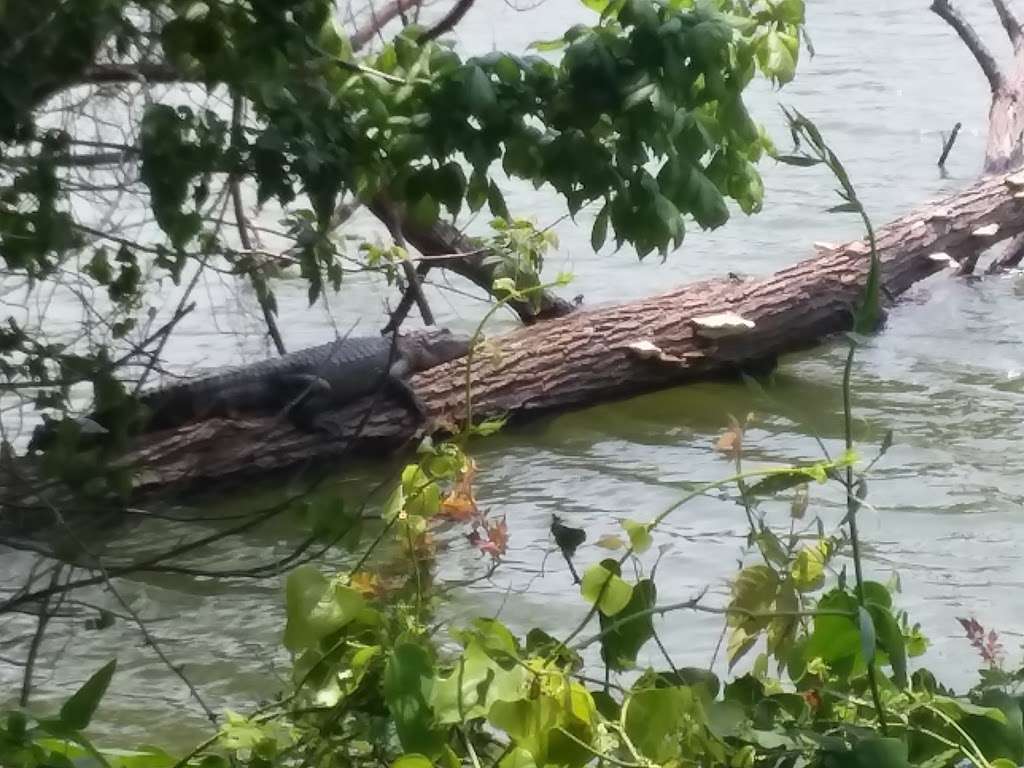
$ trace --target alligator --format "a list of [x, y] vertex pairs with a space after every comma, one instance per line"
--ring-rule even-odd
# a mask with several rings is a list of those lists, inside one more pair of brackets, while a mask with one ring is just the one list
[[[177, 427], [191, 421], [220, 416], [257, 415], [284, 415], [299, 428], [308, 431], [315, 430], [315, 417], [325, 411], [335, 409], [384, 387], [414, 409], [421, 418], [425, 417], [423, 404], [407, 382], [409, 375], [468, 354], [470, 338], [442, 329], [414, 332], [399, 336], [348, 337], [267, 360], [141, 394], [139, 400], [149, 412], [143, 431], [153, 431]], [[54, 421], [35, 432], [28, 449], [44, 448], [52, 437]], [[88, 426], [105, 422], [101, 415], [93, 414], [78, 421]]]

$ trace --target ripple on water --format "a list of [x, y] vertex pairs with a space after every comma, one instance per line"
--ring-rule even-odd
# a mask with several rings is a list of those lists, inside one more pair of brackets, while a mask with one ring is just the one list
[[[854, 377], [857, 433], [866, 455], [893, 428], [897, 442], [876, 469], [862, 523], [869, 575], [882, 581], [898, 571], [904, 589], [899, 601], [934, 641], [928, 660], [949, 683], [969, 683], [970, 651], [954, 618], [968, 614], [1014, 638], [1024, 631], [1018, 544], [1024, 539], [1022, 464], [1024, 329], [1019, 320], [1024, 280], [960, 281], [943, 274], [916, 288], [891, 314], [885, 331], [860, 352]], [[507, 562], [493, 579], [458, 591], [444, 610], [453, 622], [475, 614], [498, 615], [520, 632], [535, 625], [564, 634], [585, 614], [560, 556], [552, 556], [547, 528], [553, 511], [587, 527], [593, 541], [624, 517], [649, 520], [693, 484], [724, 477], [731, 468], [711, 447], [731, 415], [759, 414], [747, 438], [751, 463], [770, 465], [817, 456], [816, 434], [834, 454], [842, 443], [840, 373], [846, 349], [837, 344], [784, 359], [772, 393], [782, 404], [767, 404], [739, 385], [704, 385], [658, 393], [546, 420], [479, 443], [480, 502], [508, 519], [512, 538]], [[981, 166], [988, 99], [984, 79], [957, 39], [916, 0], [869, 0], [859, 3], [810, 3], [810, 31], [819, 55], [802, 61], [799, 79], [780, 94], [762, 85], [751, 94], [750, 108], [785, 148], [788, 141], [777, 105], [780, 99], [815, 119], [842, 158], [876, 223], [965, 184]], [[809, 255], [813, 241], [841, 242], [860, 233], [854, 217], [826, 216], [834, 185], [825, 172], [765, 164], [766, 210], [756, 218], [736, 214], [728, 226], [712, 233], [690, 232], [682, 251], [638, 265], [628, 252], [592, 254], [588, 237], [594, 209], [556, 225], [562, 246], [548, 265], [577, 274], [572, 290], [591, 304], [655, 293], [692, 278], [738, 270], [757, 275]], [[276, 691], [289, 663], [279, 644], [282, 625], [280, 583], [204, 581], [154, 574], [123, 581], [123, 594], [143, 615], [162, 618], [152, 627], [175, 663], [182, 664], [214, 706], [244, 708]], [[41, 700], [58, 700], [115, 654], [121, 665], [98, 725], [145, 741], [182, 746], [204, 735], [204, 721], [182, 686], [142, 643], [131, 624], [120, 622], [100, 633], [73, 626], [46, 644], [38, 687]], [[728, 579], [750, 556], [745, 549], [746, 520], [731, 491], [703, 496], [668, 518], [657, 542], [668, 546], [657, 573], [661, 601], [682, 601], [709, 587], [708, 603], [726, 600]], [[216, 316], [189, 316], [166, 351], [180, 369], [255, 357], [268, 351], [251, 321], [236, 294], [211, 283], [207, 292], [219, 307]], [[360, 319], [359, 332], [375, 328], [383, 294], [355, 277], [340, 297], [328, 297], [331, 313], [307, 309], [300, 281], [285, 282], [278, 297], [292, 345], [313, 344]], [[542, 29], [564, 28], [587, 16], [572, 3], [545, 3], [530, 13], [516, 14], [501, 0], [478, 0], [458, 35], [463, 48], [484, 53], [495, 44], [523, 48]], [[678, 663], [706, 665], [713, 655], [721, 627], [720, 617], [679, 613], [658, 620], [660, 634]], [[236, 567], [280, 557], [302, 537], [283, 522], [269, 531], [251, 533], [198, 560], [210, 567]], [[441, 578], [458, 579], [482, 573], [486, 565], [459, 535], [451, 534], [439, 566]], [[120, 546], [150, 551], [197, 531], [195, 525], [149, 523], [137, 526]], [[563, 216], [563, 205], [545, 192], [515, 186], [509, 201], [547, 225]], [[431, 299], [445, 324], [471, 330], [480, 314], [478, 305], [432, 289]], [[842, 499], [831, 489], [813, 488], [811, 511], [833, 524], [842, 516]], [[940, 133], [959, 120], [965, 124], [942, 180], [935, 169]], [[1002, 39], [995, 15], [982, 0], [963, 4], [987, 40]], [[0, 582], [17, 583], [29, 567], [29, 558], [5, 552], [0, 559]], [[0, 690], [15, 690], [21, 670], [0, 664]], [[578, 554], [582, 565], [600, 560], [607, 552], [588, 544]], [[26, 617], [4, 627], [5, 634], [33, 631]], [[363, 489], [373, 487], [381, 470], [359, 470]], [[77, 313], [52, 311], [54, 324], [77, 322]], [[97, 589], [82, 598], [113, 606], [110, 596]], [[774, 520], [786, 519], [782, 503], [766, 505]], [[330, 568], [344, 562], [344, 553], [331, 553]]]

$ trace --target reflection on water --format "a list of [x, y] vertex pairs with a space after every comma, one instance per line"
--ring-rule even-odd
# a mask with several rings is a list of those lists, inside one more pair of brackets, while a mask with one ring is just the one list
[[[1017, 562], [1017, 543], [1024, 535], [1021, 517], [1024, 384], [1024, 329], [1018, 321], [1023, 281], [997, 278], [970, 283], [939, 276], [918, 287], [891, 315], [885, 332], [861, 352], [855, 376], [857, 430], [867, 455], [891, 427], [897, 442], [876, 469], [862, 525], [870, 576], [884, 581], [898, 571], [904, 588], [901, 603], [934, 641], [929, 661], [951, 682], [964, 684], [973, 660], [954, 617], [971, 614], [1010, 637], [1024, 630], [1024, 613], [1015, 610], [1024, 574]], [[846, 351], [839, 345], [783, 359], [768, 403], [740, 385], [708, 384], [656, 393], [523, 426], [477, 444], [480, 503], [508, 517], [512, 549], [493, 580], [459, 591], [446, 609], [453, 617], [498, 613], [518, 631], [539, 624], [553, 632], [565, 631], [583, 611], [559, 558], [544, 558], [551, 512], [589, 529], [591, 542], [622, 518], [650, 519], [694, 483], [722, 478], [731, 468], [711, 447], [731, 415], [757, 414], [747, 442], [750, 462], [770, 464], [817, 456], [816, 434], [833, 453], [841, 448], [839, 373]], [[956, 37], [914, 0], [877, 0], [861, 3], [810, 3], [810, 30], [819, 55], [804, 65], [797, 82], [780, 94], [760, 88], [751, 110], [774, 129], [781, 143], [776, 101], [792, 104], [816, 120], [843, 159], [877, 222], [968, 182], [980, 167], [987, 103], [985, 81]], [[766, 211], [753, 218], [738, 217], [719, 233], [693, 235], [666, 263], [637, 263], [628, 253], [589, 253], [589, 220], [559, 223], [562, 247], [550, 267], [572, 269], [589, 304], [644, 295], [704, 274], [765, 272], [807, 255], [814, 240], [839, 240], [857, 234], [855, 221], [821, 213], [832, 202], [829, 179], [806, 170], [767, 167]], [[282, 626], [280, 582], [217, 581], [151, 574], [122, 581], [121, 593], [142, 616], [157, 618], [152, 628], [175, 663], [182, 664], [213, 705], [243, 707], [274, 693], [289, 664], [278, 643]], [[47, 645], [39, 695], [59, 696], [115, 654], [121, 664], [102, 718], [149, 741], [181, 745], [201, 733], [203, 721], [180, 682], [156, 660], [130, 622], [118, 621], [111, 629], [90, 632], [77, 625]], [[699, 498], [670, 517], [657, 541], [667, 544], [657, 583], [662, 601], [683, 600], [709, 586], [709, 601], [724, 596], [726, 581], [745, 555], [745, 517], [730, 491]], [[548, 3], [525, 15], [514, 12], [501, 0], [478, 3], [462, 31], [461, 44], [474, 51], [525, 45], [538, 31], [572, 24], [578, 15], [571, 4]], [[179, 365], [230, 360], [260, 351], [260, 340], [240, 350], [227, 294], [217, 316], [226, 333], [212, 331], [209, 318], [191, 317], [168, 352]], [[208, 567], [243, 567], [285, 555], [302, 538], [291, 521], [281, 520], [197, 561]], [[674, 614], [661, 620], [660, 635], [680, 663], [708, 664], [722, 625], [715, 616]], [[279, 296], [291, 346], [317, 342], [331, 333], [325, 315], [305, 310], [305, 289], [295, 280]], [[128, 552], [214, 531], [226, 521], [145, 523], [113, 545]], [[457, 579], [482, 572], [485, 563], [454, 533], [440, 563], [440, 578]], [[379, 296], [350, 285], [331, 307], [340, 327], [381, 308]], [[547, 225], [563, 213], [557, 200], [524, 188], [509, 203]], [[480, 312], [477, 305], [434, 290], [434, 303], [446, 323], [468, 329]], [[965, 124], [943, 181], [935, 169], [940, 132], [959, 120]], [[813, 489], [811, 512], [835, 524], [842, 501], [832, 489]], [[989, 40], [1001, 39], [986, 1], [961, 3]], [[16, 583], [32, 561], [19, 553], [3, 553], [0, 568], [5, 583]], [[384, 471], [373, 467], [344, 487], [353, 499], [372, 486]], [[0, 662], [0, 685], [13, 690], [21, 672]], [[29, 619], [7, 627], [0, 643], [34, 628]], [[602, 549], [585, 545], [578, 555], [583, 564], [602, 558]], [[82, 599], [115, 605], [100, 589]], [[779, 502], [767, 512], [783, 521], [787, 509]]]

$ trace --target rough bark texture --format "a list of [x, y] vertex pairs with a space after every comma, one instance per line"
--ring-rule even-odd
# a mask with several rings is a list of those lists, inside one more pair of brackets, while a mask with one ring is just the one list
[[[714, 280], [688, 285], [661, 295], [623, 304], [578, 312], [491, 340], [475, 352], [470, 378], [474, 420], [504, 415], [516, 418], [574, 407], [680, 383], [732, 374], [743, 367], [810, 345], [850, 326], [851, 308], [861, 294], [868, 263], [868, 246], [857, 241], [824, 252], [758, 281]], [[237, 421], [213, 420], [154, 436], [129, 460], [138, 465], [140, 486], [205, 485], [227, 477], [263, 473], [308, 462], [386, 450], [410, 441], [416, 429], [411, 416], [397, 404], [381, 397], [363, 400], [322, 418], [321, 425], [333, 435], [299, 433], [286, 424], [264, 419]], [[878, 234], [885, 288], [891, 297], [950, 265], [948, 258], [986, 247], [1024, 231], [1024, 173], [989, 176], [955, 196], [925, 206], [881, 229]], [[462, 423], [466, 413], [466, 358], [418, 374], [410, 381], [428, 409], [435, 429]], [[714, 341], [700, 333], [694, 319], [729, 312], [754, 323], [753, 329]]]
[[[1002, 68], [965, 17], [947, 0], [933, 0], [931, 10], [949, 24], [972, 54], [989, 83], [992, 95], [990, 107], [984, 169], [985, 173], [1001, 173], [1019, 167], [1024, 160], [1024, 43], [1021, 20], [1007, 0], [992, 0], [992, 4], [1011, 43], [1013, 50], [1013, 60], [1008, 70]], [[993, 260], [986, 272], [995, 273], [1018, 266], [1024, 257], [1024, 237], [1016, 237], [1009, 244], [1001, 256]], [[961, 264], [961, 274], [971, 274], [977, 262], [978, 250], [964, 254]]]

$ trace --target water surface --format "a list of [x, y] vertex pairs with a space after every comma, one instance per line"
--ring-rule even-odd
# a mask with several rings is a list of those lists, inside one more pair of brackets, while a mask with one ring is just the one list
[[[855, 379], [858, 436], [869, 450], [891, 427], [896, 444], [876, 469], [862, 526], [869, 575], [882, 581], [899, 572], [905, 606], [933, 642], [928, 660], [949, 682], [967, 684], [974, 661], [954, 617], [972, 615], [1003, 632], [1011, 660], [1018, 661], [1024, 612], [1018, 610], [1024, 574], [1016, 558], [1022, 538], [1024, 331], [1019, 321], [1023, 283], [1012, 277], [968, 283], [940, 275], [916, 287], [891, 315], [887, 328], [859, 356]], [[497, 614], [518, 631], [539, 624], [552, 632], [567, 632], [583, 609], [558, 558], [546, 558], [549, 517], [554, 511], [597, 535], [615, 529], [617, 518], [650, 519], [693, 483], [721, 478], [732, 470], [712, 445], [731, 415], [757, 414], [747, 444], [751, 463], [785, 462], [817, 456], [816, 434], [835, 452], [841, 437], [839, 377], [845, 348], [831, 345], [783, 359], [772, 395], [787, 406], [766, 404], [739, 384], [698, 385], [600, 405], [512, 430], [476, 445], [480, 503], [508, 519], [512, 537], [508, 558], [493, 580], [456, 592], [447, 610], [454, 619], [476, 613]], [[779, 93], [760, 85], [750, 97], [751, 111], [784, 143], [778, 103], [794, 105], [817, 123], [845, 163], [876, 224], [969, 183], [981, 167], [988, 104], [985, 80], [957, 37], [918, 0], [869, 0], [860, 3], [811, 2], [807, 15], [817, 57], [803, 60], [797, 81]], [[630, 252], [590, 251], [591, 209], [571, 223], [552, 194], [516, 187], [509, 207], [545, 225], [555, 222], [562, 244], [548, 268], [576, 274], [569, 294], [582, 293], [589, 304], [639, 297], [706, 275], [768, 272], [811, 254], [811, 243], [858, 237], [856, 220], [823, 213], [834, 201], [826, 174], [774, 165], [763, 166], [767, 189], [765, 212], [752, 218], [738, 214], [722, 231], [690, 233], [681, 251], [638, 264]], [[280, 584], [151, 576], [119, 581], [121, 594], [151, 625], [171, 659], [183, 666], [214, 706], [243, 709], [278, 690], [289, 661], [278, 646], [282, 625]], [[203, 719], [179, 681], [154, 657], [130, 622], [119, 621], [110, 630], [91, 632], [78, 625], [61, 630], [46, 644], [38, 687], [40, 698], [60, 696], [115, 654], [121, 665], [98, 727], [178, 747], [203, 734]], [[657, 541], [667, 546], [657, 583], [662, 601], [684, 600], [708, 586], [709, 601], [720, 600], [745, 551], [746, 518], [730, 493], [701, 498], [669, 518]], [[250, 297], [213, 278], [203, 286], [208, 309], [189, 317], [166, 352], [177, 370], [252, 359], [268, 352]], [[501, 0], [480, 0], [458, 31], [464, 51], [515, 50], [586, 17], [573, 4], [551, 1], [521, 13]], [[353, 280], [328, 306], [307, 310], [303, 283], [293, 279], [281, 286], [282, 324], [290, 347], [316, 343], [360, 319], [360, 329], [375, 329], [386, 293]], [[243, 567], [286, 554], [302, 536], [289, 520], [241, 537], [196, 561], [214, 567]], [[716, 617], [675, 614], [663, 619], [658, 630], [678, 663], [703, 665], [711, 661], [721, 625]], [[153, 549], [230, 523], [208, 519], [203, 523], [150, 522], [132, 529], [115, 547]], [[483, 305], [440, 287], [430, 293], [443, 324], [473, 328]], [[485, 565], [461, 538], [454, 535], [440, 559], [439, 579], [459, 579], [481, 573]], [[961, 0], [959, 4], [997, 51], [1005, 55], [1000, 28], [986, 0]], [[343, 484], [347, 497], [361, 499], [386, 470], [366, 466]], [[964, 123], [944, 179], [936, 167], [941, 131]], [[810, 512], [836, 522], [841, 501], [833, 491], [815, 489]], [[20, 579], [32, 560], [23, 554], [3, 553], [0, 566], [5, 582]], [[0, 645], [0, 684], [14, 689], [20, 673], [1, 659], [9, 651]], [[56, 307], [53, 322], [75, 323], [75, 309]], [[584, 565], [604, 555], [591, 545], [579, 551]], [[7, 624], [1, 643], [18, 635], [18, 625]], [[113, 607], [112, 598], [97, 591], [91, 599]], [[324, 560], [339, 566], [346, 556], [337, 551]], [[354, 230], [375, 231], [365, 219]], [[494, 331], [513, 324], [501, 317]], [[768, 513], [784, 518], [781, 504]]]

